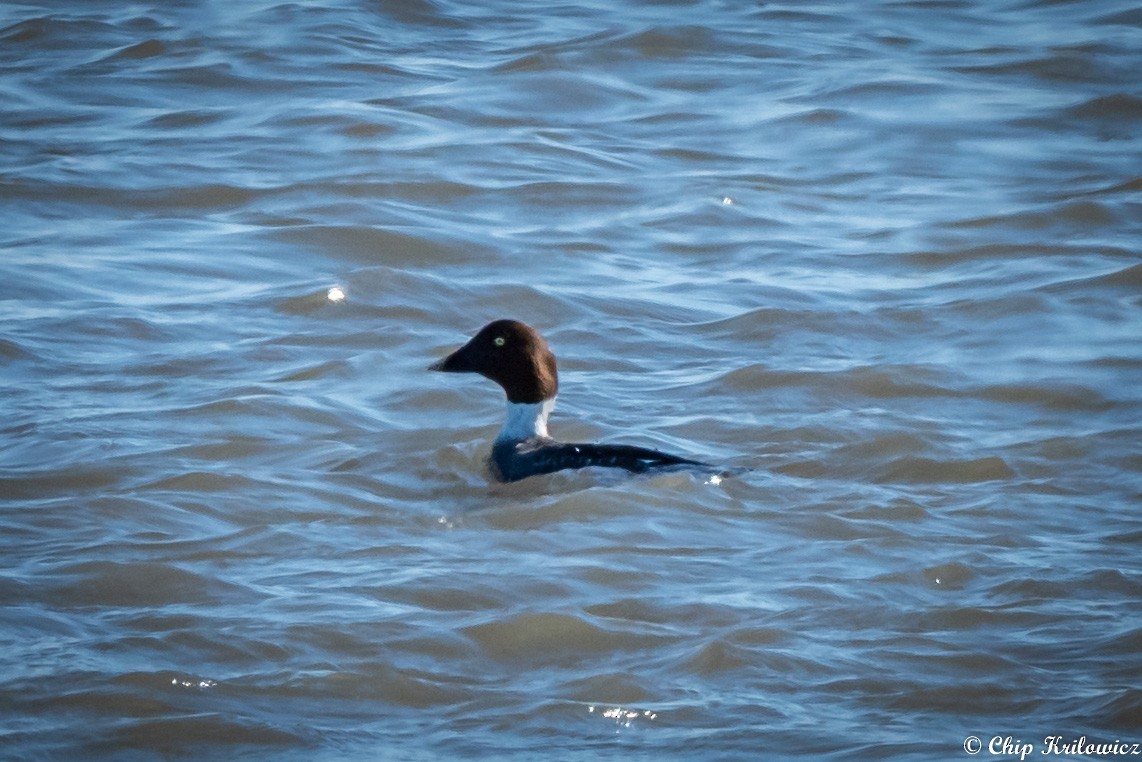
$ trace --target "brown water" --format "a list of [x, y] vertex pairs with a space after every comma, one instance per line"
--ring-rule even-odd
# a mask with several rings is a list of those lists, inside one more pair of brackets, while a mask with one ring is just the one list
[[[5, 759], [533, 760], [658, 759], [966, 759], [975, 735], [982, 759], [1004, 755], [1004, 738], [1050, 752], [1046, 737], [1142, 743], [1142, 265], [1140, 261], [1142, 16], [1131, 2], [639, 3], [338, 3], [10, 3], [0, 8], [0, 365], [4, 400], [0, 432], [0, 755]], [[563, 384], [552, 432], [569, 440], [633, 441], [746, 470], [715, 485], [701, 474], [564, 473], [507, 486], [491, 483], [483, 466], [504, 402], [492, 383], [424, 371], [488, 320], [506, 315], [536, 324], [559, 354]]]

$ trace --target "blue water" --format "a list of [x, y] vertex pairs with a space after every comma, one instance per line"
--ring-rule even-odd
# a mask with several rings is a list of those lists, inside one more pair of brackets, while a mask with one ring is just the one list
[[[1142, 156], [1142, 14], [1132, 2], [592, 3], [336, 3], [17, 3], [0, 7], [0, 571], [0, 755], [5, 759], [493, 760], [700, 759], [953, 760], [1002, 756], [1004, 738], [1049, 751], [1048, 737], [1142, 744]], [[497, 317], [521, 318], [542, 330], [560, 359], [561, 391], [551, 430], [565, 440], [641, 443], [724, 465], [737, 475], [567, 472], [500, 486], [484, 464], [503, 412], [502, 392], [485, 379], [428, 373], [425, 368]], [[1052, 759], [1106, 758], [1079, 750]]]

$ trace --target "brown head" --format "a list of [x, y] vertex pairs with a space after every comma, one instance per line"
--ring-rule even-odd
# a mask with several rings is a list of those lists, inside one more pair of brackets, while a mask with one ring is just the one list
[[492, 380], [503, 388], [510, 403], [537, 403], [554, 397], [558, 389], [556, 360], [545, 340], [533, 328], [517, 320], [504, 319], [489, 323], [464, 345], [428, 369], [446, 372], [476, 372]]

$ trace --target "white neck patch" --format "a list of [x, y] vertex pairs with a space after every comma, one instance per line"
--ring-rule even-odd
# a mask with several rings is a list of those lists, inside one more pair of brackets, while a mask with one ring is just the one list
[[514, 441], [523, 440], [534, 437], [548, 437], [547, 422], [555, 404], [555, 397], [538, 403], [507, 403], [507, 415], [504, 424], [497, 437], [497, 441]]

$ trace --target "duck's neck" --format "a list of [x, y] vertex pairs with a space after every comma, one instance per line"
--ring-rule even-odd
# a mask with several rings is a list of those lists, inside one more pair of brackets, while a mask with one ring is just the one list
[[549, 416], [555, 405], [555, 397], [536, 403], [507, 403], [507, 414], [504, 424], [497, 437], [497, 441], [517, 441], [537, 437], [549, 437], [547, 425]]

